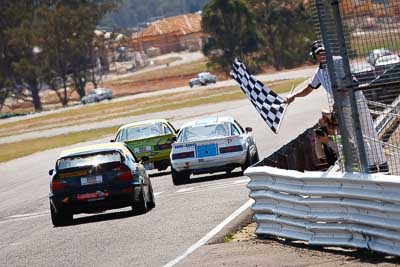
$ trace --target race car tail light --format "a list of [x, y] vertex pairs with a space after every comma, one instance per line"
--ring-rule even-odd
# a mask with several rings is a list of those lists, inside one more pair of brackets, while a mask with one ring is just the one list
[[240, 145], [235, 145], [237, 146], [233, 146], [223, 147], [219, 148], [221, 154], [226, 153], [234, 152], [243, 151], [243, 147]]
[[171, 143], [164, 143], [166, 144], [157, 145], [153, 148], [156, 150], [160, 150], [171, 149], [172, 145]]
[[173, 160], [178, 159], [191, 158], [195, 156], [194, 152], [192, 151], [188, 152], [186, 152], [180, 153], [172, 154], [172, 158]]
[[50, 187], [51, 187], [51, 191], [58, 191], [65, 190], [69, 189], [69, 186], [66, 181], [54, 180], [56, 181], [52, 181]]
[[125, 172], [120, 173], [117, 177], [117, 180], [121, 182], [126, 182], [131, 181], [133, 180], [133, 176], [131, 172], [129, 171]]
[[117, 180], [123, 182], [131, 181], [135, 178], [134, 177], [130, 171], [125, 171], [127, 172], [118, 173], [120, 174], [116, 176], [116, 178]]
[[131, 181], [135, 178], [134, 177], [130, 169], [123, 165], [120, 165], [113, 168], [113, 171], [116, 171], [116, 180], [122, 182], [126, 182]]

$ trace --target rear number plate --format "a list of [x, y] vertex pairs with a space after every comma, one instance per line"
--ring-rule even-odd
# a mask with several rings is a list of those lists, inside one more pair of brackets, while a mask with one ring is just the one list
[[96, 184], [103, 183], [102, 175], [96, 175], [98, 176], [82, 177], [81, 180], [81, 185], [83, 186], [87, 185], [91, 185]]
[[202, 145], [197, 147], [197, 158], [203, 158], [215, 156], [217, 155], [217, 145], [215, 144], [209, 144], [207, 145]]

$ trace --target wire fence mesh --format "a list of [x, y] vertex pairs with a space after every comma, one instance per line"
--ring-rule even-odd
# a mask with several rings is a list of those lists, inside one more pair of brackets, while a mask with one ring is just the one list
[[[400, 175], [400, 120], [399, 116], [400, 100], [400, 27], [400, 0], [315, 0], [315, 23], [326, 50], [326, 61], [329, 84], [323, 85], [328, 92], [331, 99], [331, 110], [335, 112], [339, 122], [335, 139], [338, 150], [339, 163], [345, 171], [378, 172]], [[325, 68], [322, 63], [319, 68]]]

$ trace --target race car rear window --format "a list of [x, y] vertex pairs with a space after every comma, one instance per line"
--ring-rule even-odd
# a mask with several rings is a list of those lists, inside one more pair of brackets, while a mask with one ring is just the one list
[[114, 152], [101, 153], [86, 155], [82, 155], [70, 157], [66, 157], [58, 160], [57, 165], [58, 169], [60, 170], [79, 167], [88, 166], [95, 166], [106, 163], [113, 162], [121, 162], [121, 154], [116, 151]]
[[161, 123], [156, 123], [158, 124], [143, 125], [122, 129], [120, 133], [118, 134], [117, 141], [122, 142], [128, 140], [147, 138], [160, 135], [171, 133], [169, 129], [165, 129], [167, 128]]
[[223, 137], [228, 136], [229, 131], [228, 130], [225, 124], [213, 124], [211, 125], [205, 125], [185, 128], [180, 137], [181, 138], [180, 142], [187, 142], [207, 139]]

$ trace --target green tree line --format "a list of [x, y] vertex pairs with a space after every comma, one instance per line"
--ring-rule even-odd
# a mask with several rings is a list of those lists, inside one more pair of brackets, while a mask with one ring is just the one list
[[97, 48], [94, 42], [94, 31], [98, 23], [105, 14], [115, 7], [116, 2], [109, 0], [15, 0], [11, 1], [0, 1], [0, 110], [7, 97], [31, 101], [36, 111], [42, 110], [42, 105], [39, 93], [41, 88], [45, 84], [56, 92], [62, 104], [66, 106], [70, 91], [66, 90], [71, 86], [82, 98], [85, 94], [85, 84], [94, 76], [89, 74], [94, 69], [93, 55]]
[[234, 58], [238, 57], [245, 61], [251, 70], [256, 71], [264, 65], [273, 65], [277, 70], [297, 66], [308, 59], [308, 47], [315, 37], [313, 29], [311, 6], [306, 3], [310, 1], [298, 0], [210, 0], [203, 10], [202, 17], [202, 28], [209, 36], [203, 48], [203, 53], [210, 58], [210, 66], [229, 73]]

